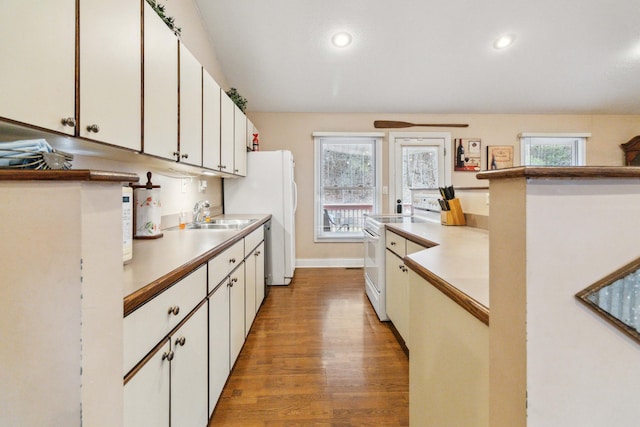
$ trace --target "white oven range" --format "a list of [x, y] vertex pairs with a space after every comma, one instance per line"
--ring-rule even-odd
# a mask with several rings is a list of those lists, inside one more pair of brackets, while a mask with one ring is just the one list
[[391, 214], [387, 215], [365, 215], [364, 238], [365, 251], [364, 260], [365, 291], [380, 321], [390, 320], [386, 313], [385, 255], [386, 257], [385, 224], [393, 223], [440, 222], [438, 196], [434, 193], [430, 191], [421, 193], [419, 197], [413, 196], [412, 215]]

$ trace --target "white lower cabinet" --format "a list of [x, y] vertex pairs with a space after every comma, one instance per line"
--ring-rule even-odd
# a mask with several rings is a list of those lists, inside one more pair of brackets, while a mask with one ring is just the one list
[[209, 416], [211, 415], [222, 392], [230, 371], [229, 358], [229, 330], [230, 287], [228, 281], [219, 284], [221, 285], [211, 293], [208, 300], [209, 308], [209, 410]]
[[132, 378], [125, 386], [125, 427], [154, 426], [202, 427], [206, 425], [208, 420], [207, 405], [207, 376], [202, 374], [207, 370], [207, 304], [202, 304], [181, 327], [176, 330], [165, 343]]
[[170, 362], [168, 358], [171, 353], [171, 344], [167, 338], [164, 345], [159, 349], [124, 387], [124, 425], [128, 427], [144, 426], [169, 427], [170, 378]]
[[409, 309], [408, 305], [409, 301], [408, 294], [408, 269], [404, 265], [404, 261], [394, 253], [387, 249], [385, 267], [386, 273], [386, 311], [388, 316], [398, 332], [402, 337], [408, 349], [409, 347]]
[[246, 291], [245, 304], [245, 334], [248, 335], [257, 313], [264, 299], [265, 293], [264, 262], [264, 242], [261, 242], [247, 257], [245, 261], [245, 287]]
[[245, 340], [245, 290], [244, 261], [237, 269], [232, 272], [229, 279], [230, 295], [230, 342], [229, 365], [232, 368], [241, 350]]

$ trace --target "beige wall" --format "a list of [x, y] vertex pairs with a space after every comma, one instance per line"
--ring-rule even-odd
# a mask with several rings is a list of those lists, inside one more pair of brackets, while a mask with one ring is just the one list
[[[356, 243], [313, 243], [313, 179], [314, 161], [312, 132], [317, 131], [359, 132], [374, 131], [373, 122], [378, 119], [400, 120], [416, 123], [469, 123], [469, 128], [411, 128], [402, 130], [419, 132], [438, 131], [451, 131], [451, 138], [481, 138], [483, 146], [492, 145], [513, 145], [516, 165], [519, 161], [519, 142], [517, 137], [520, 132], [589, 132], [593, 135], [587, 142], [587, 164], [592, 165], [622, 165], [623, 157], [619, 145], [640, 133], [640, 115], [611, 116], [599, 115], [494, 115], [462, 114], [440, 115], [405, 114], [282, 113], [247, 112], [249, 117], [260, 132], [261, 150], [287, 149], [293, 152], [296, 163], [296, 179], [299, 190], [299, 208], [296, 216], [297, 226], [297, 258], [302, 260], [348, 258], [363, 258], [363, 245]], [[486, 182], [476, 181], [474, 173], [462, 172], [453, 172], [453, 184], [458, 187], [475, 186], [486, 187]], [[386, 136], [383, 143], [383, 185], [389, 185], [387, 160], [388, 154], [388, 141]], [[388, 210], [388, 200], [383, 198], [383, 210]]]

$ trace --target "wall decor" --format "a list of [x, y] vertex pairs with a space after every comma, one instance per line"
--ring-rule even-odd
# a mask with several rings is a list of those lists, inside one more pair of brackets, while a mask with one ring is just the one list
[[487, 170], [493, 170], [509, 168], [514, 166], [513, 157], [513, 146], [487, 146]]
[[577, 293], [576, 299], [594, 311], [612, 325], [640, 344], [640, 257], [585, 289]]
[[454, 166], [454, 171], [467, 171], [476, 172], [481, 170], [481, 140], [477, 138], [471, 138], [467, 139], [463, 138], [454, 139], [454, 151], [455, 155]]

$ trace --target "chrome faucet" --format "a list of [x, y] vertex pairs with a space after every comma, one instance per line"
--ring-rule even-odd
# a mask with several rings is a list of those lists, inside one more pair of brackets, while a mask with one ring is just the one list
[[197, 223], [205, 222], [209, 219], [211, 215], [210, 208], [211, 206], [209, 201], [205, 200], [201, 200], [196, 203], [194, 207], [194, 222]]

